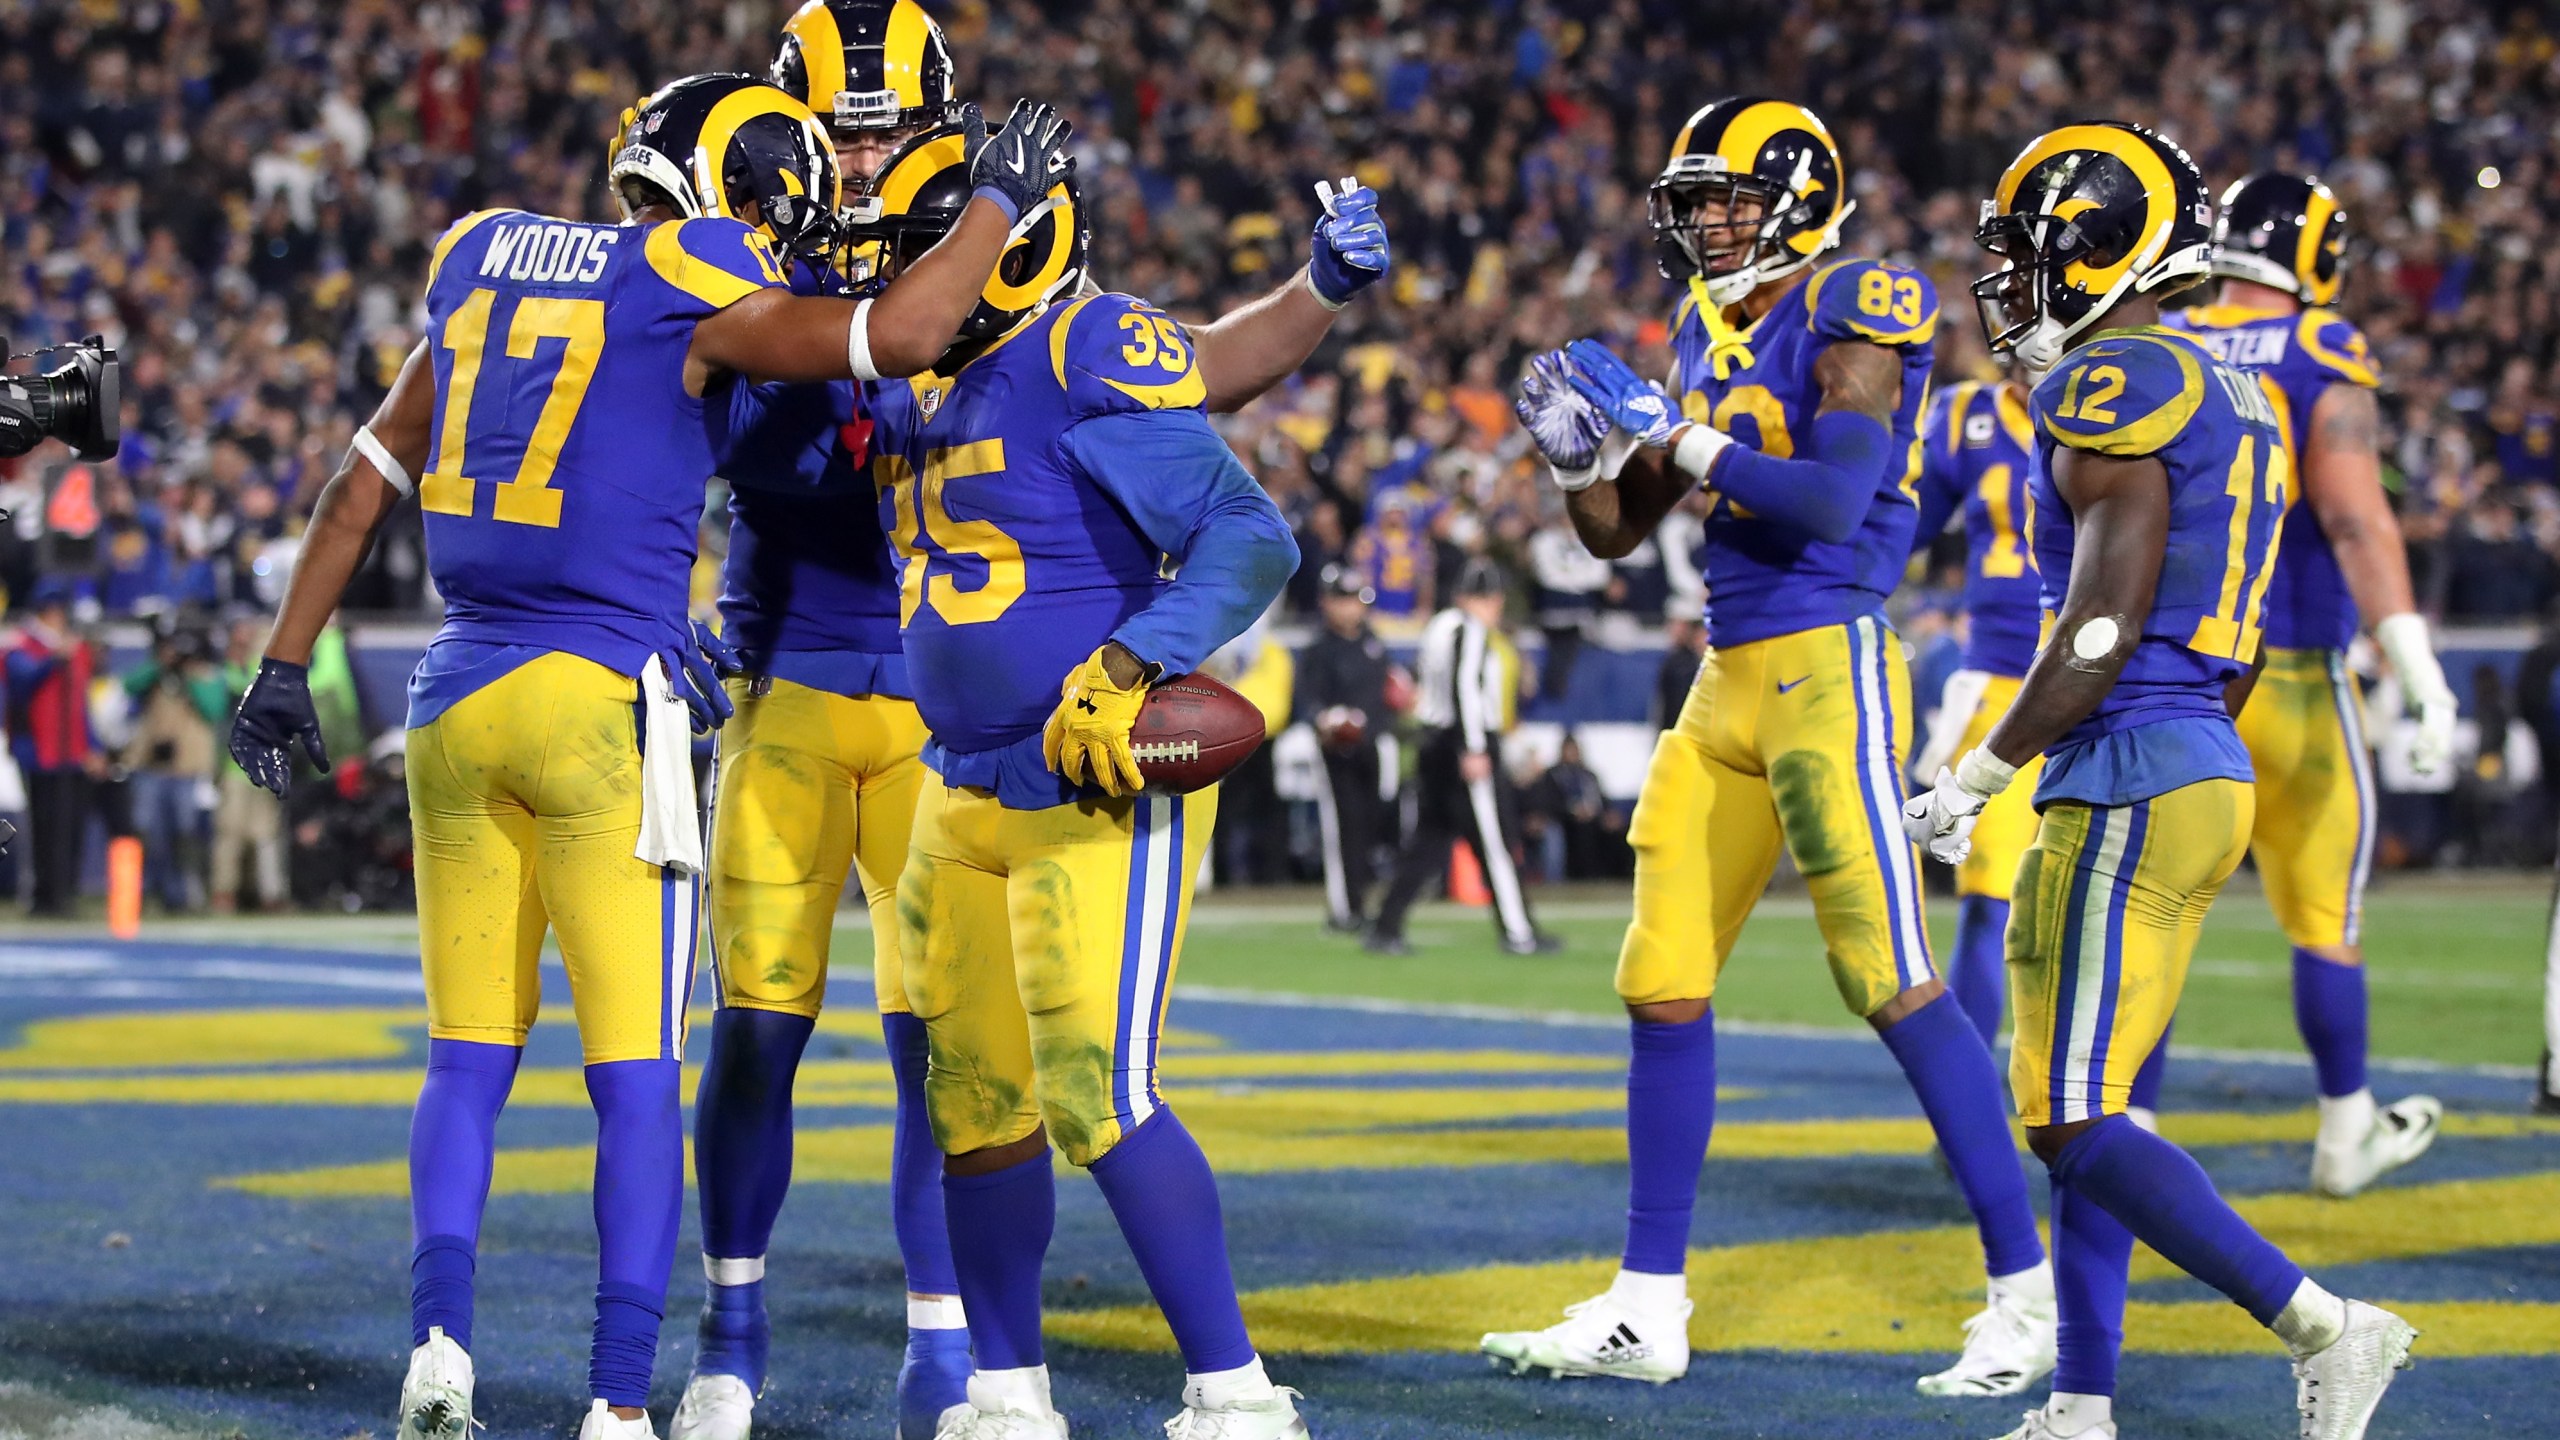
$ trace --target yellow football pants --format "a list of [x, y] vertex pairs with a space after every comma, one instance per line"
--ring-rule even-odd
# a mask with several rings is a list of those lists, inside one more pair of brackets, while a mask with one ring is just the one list
[[2358, 944], [2363, 894], [2371, 866], [2375, 829], [2375, 783], [2359, 691], [2339, 651], [2269, 649], [2264, 670], [2237, 722], [2256, 774], [2257, 821], [2251, 847], [2272, 910], [2292, 945], [2336, 949]]
[[712, 955], [723, 1005], [816, 1016], [824, 1000], [834, 919], [849, 872], [857, 874], [871, 916], [875, 1002], [885, 1014], [907, 1010], [893, 903], [926, 770], [919, 756], [926, 732], [913, 701], [887, 696], [846, 697], [775, 678], [762, 695], [744, 678], [727, 683], [737, 712], [723, 729], [716, 809], [709, 859]]
[[1190, 908], [1191, 890], [1214, 825], [1217, 793], [1088, 801], [1032, 811], [1006, 809], [986, 792], [925, 783], [897, 903], [908, 999], [930, 1035], [927, 1107], [937, 1142], [947, 1154], [964, 1154], [1021, 1140], [1043, 1123], [1071, 1163], [1090, 1165], [1162, 1105], [1156, 1086], [1157, 1042]]
[[[1957, 891], [1960, 896], [1985, 896], [2005, 901], [2011, 900], [2021, 859], [2034, 840], [2039, 823], [2032, 799], [2041, 774], [2042, 756], [2036, 756], [2020, 767], [2011, 785], [1984, 805], [1971, 836], [1972, 850], [1956, 870]], [[2019, 677], [1992, 675], [1955, 753], [1960, 756], [1982, 744], [2013, 703], [2022, 683]]]
[[1899, 640], [1879, 619], [1862, 620], [1709, 651], [1675, 726], [1660, 736], [1629, 830], [1636, 859], [1634, 914], [1616, 969], [1617, 993], [1630, 1004], [1710, 998], [1736, 937], [1773, 873], [1782, 842], [1809, 885], [1836, 985], [1850, 1010], [1865, 1016], [1933, 976], [1914, 851], [1900, 828], [1901, 772], [1912, 716], [1908, 671]]
[[2075, 1122], [2125, 1110], [2136, 1073], [2173, 1017], [2205, 914], [2248, 847], [2255, 803], [2249, 784], [2209, 779], [2134, 805], [2102, 808], [2065, 800], [2048, 806], [2018, 875], [2006, 944], [2015, 1026], [2010, 1079], [2020, 1119], [2029, 1127]]
[[540, 1008], [539, 960], [546, 928], [558, 935], [586, 1063], [681, 1057], [697, 930], [698, 881], [636, 859], [642, 805], [635, 681], [577, 656], [556, 652], [541, 656], [477, 691], [407, 737], [406, 761], [430, 1036], [521, 1046]]

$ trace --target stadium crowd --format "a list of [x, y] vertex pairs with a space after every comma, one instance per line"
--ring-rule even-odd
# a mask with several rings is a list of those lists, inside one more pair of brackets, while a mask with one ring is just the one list
[[[2425, 609], [2452, 621], [2538, 617], [2560, 597], [2560, 43], [2544, 6], [2512, 0], [2281, 0], [2248, 8], [2138, 0], [2097, 8], [2022, 0], [1742, 0], [1709, 8], [1670, 0], [951, 1], [933, 7], [951, 34], [963, 92], [997, 103], [1035, 91], [1073, 114], [1101, 279], [1199, 320], [1266, 289], [1303, 255], [1312, 182], [1352, 166], [1381, 192], [1397, 259], [1387, 303], [1356, 306], [1306, 372], [1229, 423], [1230, 437], [1291, 516], [1306, 564], [1289, 603], [1311, 615], [1318, 574], [1337, 561], [1365, 571], [1384, 626], [1430, 613], [1437, 580], [1478, 552], [1506, 562], [1555, 662], [1583, 638], [1691, 621], [1701, 598], [1680, 515], [1656, 544], [1612, 565], [1581, 553], [1509, 412], [1509, 386], [1527, 353], [1575, 334], [1614, 336], [1659, 373], [1671, 288], [1654, 273], [1643, 195], [1683, 117], [1708, 98], [1749, 90], [1803, 98], [1831, 121], [1859, 203], [1847, 243], [1926, 267], [1948, 300], [1940, 378], [1984, 370], [1963, 287], [1986, 263], [1972, 241], [1976, 202], [2023, 139], [2064, 116], [2100, 112], [2152, 123], [2188, 147], [2217, 184], [2264, 166], [2320, 172], [2346, 199], [2357, 244], [2342, 309], [2366, 329], [2385, 374], [2385, 448]], [[416, 291], [428, 249], [449, 219], [491, 204], [611, 219], [601, 160], [621, 106], [679, 72], [767, 67], [785, 1], [152, 0], [122, 5], [36, 0], [0, 8], [0, 330], [20, 348], [100, 333], [126, 354], [125, 446], [114, 463], [82, 464], [56, 445], [0, 467], [0, 572], [23, 653], [67, 643], [99, 616], [154, 621], [169, 652], [119, 677], [136, 701], [176, 694], [219, 731], [243, 626], [274, 603], [314, 498], [417, 336]], [[352, 610], [433, 615], [415, 511], [395, 521], [348, 600]], [[34, 661], [11, 669], [10, 746], [28, 775], [101, 764], [31, 718]], [[713, 508], [700, 578], [707, 599], [724, 535]], [[219, 814], [224, 760], [201, 767]], [[2547, 723], [2550, 703], [2528, 692], [2516, 708]]]

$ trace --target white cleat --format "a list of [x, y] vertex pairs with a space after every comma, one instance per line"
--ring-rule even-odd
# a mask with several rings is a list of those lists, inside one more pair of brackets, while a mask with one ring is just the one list
[[468, 1354], [439, 1327], [430, 1327], [427, 1342], [414, 1348], [400, 1397], [396, 1440], [467, 1440], [473, 1425], [474, 1368]]
[[969, 1404], [947, 1408], [941, 1416], [934, 1440], [1069, 1440], [1068, 1420], [1052, 1408], [1004, 1395], [976, 1374], [968, 1382]]
[[1687, 1323], [1694, 1305], [1682, 1299], [1675, 1312], [1640, 1312], [1609, 1293], [1566, 1307], [1566, 1320], [1538, 1331], [1486, 1333], [1479, 1344], [1498, 1369], [1507, 1364], [1515, 1374], [1544, 1370], [1556, 1379], [1577, 1376], [1617, 1377], [1663, 1385], [1684, 1376], [1690, 1357]]
[[2415, 1095], [2375, 1111], [2373, 1122], [2361, 1137], [2340, 1144], [2316, 1143], [2311, 1170], [2311, 1186], [2316, 1192], [2338, 1199], [2353, 1197], [2378, 1178], [2424, 1155], [2438, 1136], [2444, 1107], [2433, 1096]]
[[645, 1412], [639, 1417], [627, 1420], [615, 1416], [606, 1400], [597, 1397], [584, 1417], [579, 1431], [578, 1440], [658, 1440]]
[[1216, 1406], [1203, 1405], [1195, 1387], [1186, 1386], [1184, 1411], [1165, 1422], [1167, 1440], [1309, 1440], [1310, 1432], [1294, 1406], [1300, 1392], [1286, 1387], [1273, 1387], [1268, 1398], [1257, 1401], [1231, 1402]]
[[1946, 1370], [1921, 1377], [1915, 1384], [1920, 1393], [1936, 1397], [1994, 1397], [2021, 1394], [2053, 1371], [2056, 1365], [2058, 1308], [2049, 1288], [2035, 1296], [1994, 1280], [1990, 1286], [1986, 1308], [1964, 1322], [1965, 1343], [1958, 1361]]
[[721, 1374], [696, 1374], [691, 1377], [671, 1423], [668, 1440], [746, 1440], [750, 1436], [755, 1395], [740, 1377]]
[[2117, 1440], [2118, 1429], [2111, 1419], [2101, 1420], [2065, 1434], [2054, 1428], [2055, 1421], [2046, 1408], [2025, 1412], [2021, 1427], [2002, 1435], [1998, 1440]]
[[2398, 1316], [2365, 1302], [2346, 1301], [2346, 1323], [2340, 1338], [2322, 1350], [2294, 1361], [2301, 1440], [2360, 1440], [2396, 1372], [2412, 1365], [2410, 1350], [2418, 1331]]

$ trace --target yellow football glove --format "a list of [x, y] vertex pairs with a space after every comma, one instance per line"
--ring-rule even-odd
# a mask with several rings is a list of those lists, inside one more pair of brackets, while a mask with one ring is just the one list
[[1072, 782], [1096, 784], [1113, 798], [1136, 793], [1144, 786], [1131, 743], [1130, 735], [1148, 688], [1143, 680], [1127, 689], [1114, 682], [1103, 663], [1103, 649], [1099, 649], [1064, 679], [1061, 700], [1046, 723], [1042, 740], [1045, 765]]

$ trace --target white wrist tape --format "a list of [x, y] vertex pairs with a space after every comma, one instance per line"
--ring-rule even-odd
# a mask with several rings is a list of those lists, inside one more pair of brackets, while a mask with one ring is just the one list
[[866, 382], [878, 380], [881, 376], [873, 361], [868, 330], [868, 319], [874, 300], [866, 298], [858, 303], [849, 321], [847, 340], [847, 363], [854, 378]]
[[1711, 425], [1692, 422], [1683, 432], [1672, 452], [1672, 461], [1679, 468], [1693, 477], [1703, 481], [1707, 476], [1715, 458], [1725, 447], [1733, 443], [1730, 437]]
[[353, 437], [352, 446], [360, 456], [373, 465], [385, 481], [404, 497], [414, 494], [414, 480], [366, 425], [358, 428]]
[[1985, 748], [1977, 746], [1962, 757], [1955, 768], [1954, 775], [1957, 785], [1971, 795], [1987, 800], [2003, 792], [2015, 778], [2017, 768], [2000, 760]]
[[2399, 679], [2405, 693], [2418, 703], [2451, 698], [2439, 661], [2433, 651], [2426, 621], [2418, 613], [2405, 611], [2382, 618], [2372, 626], [2373, 637]]
[[1557, 487], [1567, 493], [1575, 493], [1588, 488], [1600, 478], [1600, 468], [1597, 464], [1579, 469], [1567, 469], [1550, 461], [1551, 475]]

